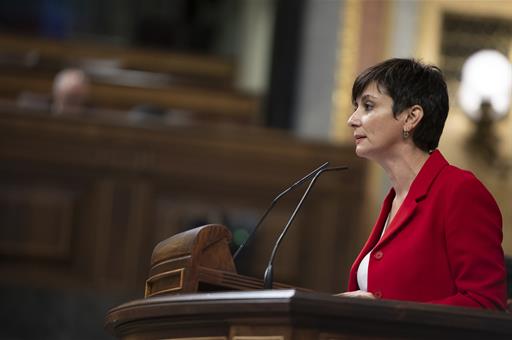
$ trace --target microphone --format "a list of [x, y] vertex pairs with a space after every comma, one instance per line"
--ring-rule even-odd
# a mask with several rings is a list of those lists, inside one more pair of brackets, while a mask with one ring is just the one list
[[236, 260], [237, 256], [246, 245], [251, 241], [261, 224], [268, 214], [281, 198], [288, 193], [309, 179], [314, 176], [320, 171], [325, 169], [329, 164], [329, 162], [326, 162], [299, 180], [294, 183], [275, 197], [267, 209], [249, 235], [243, 243], [239, 247], [236, 251], [233, 256], [233, 260]]
[[340, 167], [324, 168], [316, 172], [314, 176], [295, 209], [275, 244], [272, 252], [266, 269], [264, 275], [264, 289], [272, 289], [273, 279], [273, 262], [276, 254], [281, 242], [286, 234], [298, 211], [301, 207], [305, 199], [308, 195], [319, 176], [323, 173], [327, 171], [334, 171], [345, 170], [349, 168], [346, 166], [338, 166]]

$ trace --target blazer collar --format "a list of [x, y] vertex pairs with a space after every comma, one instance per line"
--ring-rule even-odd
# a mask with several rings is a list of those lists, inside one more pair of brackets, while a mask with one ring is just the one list
[[[450, 165], [439, 151], [435, 149], [429, 157], [414, 180], [404, 201], [391, 222], [390, 220], [384, 235], [377, 241], [377, 246], [385, 242], [400, 230], [413, 215], [418, 203], [427, 196], [430, 189], [435, 179], [444, 167]], [[381, 214], [374, 229], [379, 232], [378, 236], [380, 236], [384, 227], [385, 222], [390, 211], [392, 202], [395, 196], [393, 187], [388, 194], [384, 203]]]
[[417, 202], [424, 198], [428, 193], [432, 184], [443, 168], [449, 164], [443, 156], [438, 150], [434, 150], [423, 166], [420, 171], [411, 185], [409, 192], [407, 196], [412, 198], [416, 200]]

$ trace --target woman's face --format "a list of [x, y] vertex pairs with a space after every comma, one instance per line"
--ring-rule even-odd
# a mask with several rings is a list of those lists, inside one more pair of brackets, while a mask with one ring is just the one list
[[396, 152], [400, 152], [397, 147], [403, 143], [402, 132], [404, 124], [403, 119], [404, 114], [402, 113], [395, 118], [392, 111], [393, 99], [385, 93], [380, 93], [376, 83], [372, 81], [362, 93], [360, 97], [356, 98], [356, 103], [354, 111], [348, 120], [348, 125], [353, 128], [356, 148], [356, 154], [360, 157], [376, 160], [382, 160]]

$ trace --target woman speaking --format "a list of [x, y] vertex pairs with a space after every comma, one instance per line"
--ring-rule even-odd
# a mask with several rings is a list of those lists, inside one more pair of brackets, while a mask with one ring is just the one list
[[348, 291], [343, 296], [390, 299], [494, 309], [506, 309], [506, 277], [502, 245], [502, 223], [500, 211], [493, 197], [473, 174], [449, 164], [437, 148], [449, 108], [449, 102], [446, 84], [439, 68], [409, 59], [391, 59], [369, 68], [356, 78], [352, 91], [354, 110], [348, 121], [354, 135], [356, 155], [377, 162], [384, 170], [393, 185], [383, 203], [380, 214], [365, 245], [351, 268]]

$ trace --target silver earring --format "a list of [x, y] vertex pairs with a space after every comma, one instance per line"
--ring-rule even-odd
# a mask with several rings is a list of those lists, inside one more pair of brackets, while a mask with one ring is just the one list
[[409, 136], [409, 131], [405, 130], [403, 130], [402, 135], [404, 139], [407, 139]]

